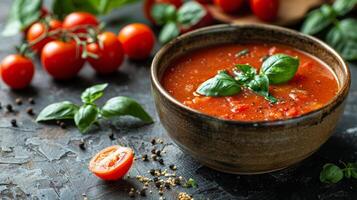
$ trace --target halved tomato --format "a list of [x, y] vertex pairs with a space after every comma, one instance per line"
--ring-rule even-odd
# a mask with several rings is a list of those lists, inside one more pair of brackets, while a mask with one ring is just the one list
[[89, 164], [89, 170], [97, 176], [102, 179], [107, 180], [117, 180], [121, 178], [128, 172], [132, 165], [134, 158], [133, 150], [130, 148], [117, 145], [113, 145], [104, 149], [95, 155], [91, 160]]

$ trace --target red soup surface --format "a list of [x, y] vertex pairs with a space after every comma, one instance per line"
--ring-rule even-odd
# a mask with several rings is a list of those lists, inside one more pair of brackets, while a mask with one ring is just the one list
[[[163, 86], [172, 96], [185, 105], [206, 114], [220, 118], [232, 120], [245, 121], [267, 121], [285, 119], [299, 116], [312, 111], [318, 109], [326, 104], [336, 95], [339, 86], [336, 78], [333, 72], [322, 62], [316, 58], [308, 54], [287, 46], [275, 44], [233, 44], [231, 45], [225, 45], [215, 46], [194, 51], [189, 53], [174, 61], [168, 68], [164, 74], [161, 82]], [[269, 102], [262, 97], [246, 89], [236, 95], [227, 97], [208, 97], [199, 95], [195, 92], [199, 85], [205, 81], [215, 76], [219, 70], [227, 70], [231, 73], [235, 64], [249, 64], [259, 70], [264, 58], [268, 55], [272, 55], [277, 53], [283, 53], [292, 56], [297, 56], [300, 60], [300, 65], [297, 72], [292, 80], [287, 83], [278, 85], [270, 85], [269, 91], [271, 95], [279, 99], [278, 103], [273, 104]], [[234, 55], [245, 49], [249, 49], [249, 53], [243, 56], [237, 57]]]

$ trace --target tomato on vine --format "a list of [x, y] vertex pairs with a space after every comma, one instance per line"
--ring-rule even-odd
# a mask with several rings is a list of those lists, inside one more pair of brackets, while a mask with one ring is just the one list
[[79, 33], [85, 33], [87, 32], [85, 27], [80, 28], [80, 26], [90, 25], [94, 26], [98, 26], [99, 24], [99, 22], [97, 18], [93, 15], [89, 13], [85, 12], [73, 12], [66, 16], [63, 22], [63, 28], [68, 30], [70, 29], [74, 29], [78, 28], [79, 29], [74, 32]]
[[[39, 39], [41, 40], [31, 47], [33, 51], [34, 50], [36, 52], [41, 52], [42, 49], [46, 44], [55, 39], [52, 37], [44, 37], [50, 30], [51, 31], [60, 29], [62, 26], [62, 22], [58, 20], [52, 19], [47, 23], [49, 24], [45, 24], [45, 22], [38, 22], [31, 25], [28, 31], [26, 36], [28, 43], [34, 42], [35, 41]], [[42, 37], [44, 38], [42, 39], [39, 38]]]
[[273, 21], [277, 18], [279, 6], [279, 0], [250, 0], [250, 4], [252, 12], [260, 19], [268, 22]]
[[110, 32], [104, 32], [98, 35], [98, 41], [94, 43], [87, 44], [87, 51], [97, 56], [97, 58], [88, 57], [87, 59], [92, 67], [96, 70], [97, 73], [102, 74], [107, 74], [116, 71], [119, 67], [123, 61], [124, 57], [124, 51], [121, 44], [114, 33]]
[[138, 23], [134, 23], [128, 25], [121, 29], [121, 30], [118, 35], [118, 38], [122, 45], [124, 50], [125, 54], [127, 54], [129, 58], [134, 59], [143, 59], [147, 58], [150, 54], [154, 46], [155, 42], [155, 36], [153, 32], [147, 25]]
[[31, 82], [32, 81], [35, 69], [31, 59], [19, 54], [11, 54], [13, 55], [9, 55], [2, 60], [0, 68], [0, 72], [2, 79], [10, 88], [15, 89], [21, 89], [27, 87]]
[[242, 6], [244, 2], [243, 0], [214, 0], [214, 4], [219, 7], [222, 11], [229, 14], [233, 14], [237, 12]]
[[85, 61], [81, 56], [83, 50], [73, 41], [68, 41], [68, 42], [56, 40], [57, 41], [52, 41], [45, 45], [42, 51], [41, 56], [41, 61], [44, 68], [53, 78], [58, 79], [69, 79], [75, 77], [82, 68]]

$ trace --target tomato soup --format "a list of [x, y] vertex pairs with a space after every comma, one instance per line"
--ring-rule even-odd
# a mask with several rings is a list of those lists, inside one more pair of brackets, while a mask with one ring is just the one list
[[[336, 95], [339, 86], [335, 75], [325, 64], [316, 58], [308, 54], [287, 46], [274, 44], [231, 44], [210, 47], [190, 52], [174, 61], [167, 69], [162, 77], [161, 84], [172, 96], [185, 105], [206, 114], [220, 118], [232, 120], [245, 121], [263, 121], [278, 120], [296, 117], [320, 108], [326, 104]], [[243, 89], [239, 94], [223, 97], [209, 97], [200, 95], [195, 91], [202, 83], [216, 75], [218, 70], [226, 70], [231, 74], [235, 64], [250, 64], [258, 70], [267, 56], [276, 54], [281, 53], [299, 58], [300, 62], [298, 70], [295, 75], [289, 82], [282, 84], [269, 86], [269, 93], [273, 96], [278, 99], [278, 103], [271, 103], [264, 98], [247, 89]], [[237, 52], [242, 52], [242, 50], [248, 51], [245, 55], [237, 56]]]

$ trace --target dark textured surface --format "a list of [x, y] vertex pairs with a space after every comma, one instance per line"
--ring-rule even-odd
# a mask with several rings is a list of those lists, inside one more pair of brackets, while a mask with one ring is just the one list
[[[95, 129], [84, 136], [71, 126], [65, 130], [53, 125], [36, 124], [33, 118], [28, 116], [25, 111], [29, 105], [26, 101], [22, 106], [15, 106], [15, 110], [20, 111], [13, 114], [7, 114], [4, 109], [0, 110], [0, 199], [83, 199], [82, 193], [86, 194], [89, 199], [129, 199], [127, 194], [130, 187], [142, 188], [140, 184], [133, 178], [129, 178], [124, 181], [106, 183], [93, 176], [87, 169], [88, 162], [92, 155], [99, 150], [112, 144], [121, 144], [133, 147], [138, 156], [151, 150], [150, 140], [155, 137], [163, 138], [168, 144], [165, 148], [168, 154], [163, 157], [167, 165], [175, 162], [178, 168], [177, 174], [188, 178], [193, 177], [199, 184], [198, 189], [187, 189], [179, 188], [171, 190], [165, 194], [166, 199], [174, 199], [181, 190], [194, 195], [195, 199], [210, 199], [225, 200], [232, 199], [243, 200], [247, 199], [272, 200], [303, 200], [318, 199], [322, 200], [357, 199], [357, 180], [346, 180], [334, 185], [321, 184], [318, 179], [319, 171], [325, 162], [357, 161], [357, 81], [353, 80], [357, 73], [357, 64], [351, 64], [352, 80], [352, 86], [344, 114], [335, 133], [319, 151], [299, 165], [286, 170], [270, 174], [250, 176], [240, 176], [220, 173], [200, 165], [189, 156], [181, 152], [167, 137], [157, 117], [150, 91], [149, 69], [150, 61], [142, 62], [134, 62], [126, 61], [118, 73], [110, 77], [99, 77], [87, 66], [74, 81], [63, 83], [56, 82], [44, 74], [37, 63], [37, 71], [32, 88], [19, 92], [11, 91], [1, 83], [0, 94], [0, 100], [3, 105], [14, 102], [17, 97], [21, 97], [25, 100], [31, 96], [35, 98], [36, 102], [34, 106], [35, 113], [48, 104], [59, 100], [69, 100], [79, 103], [79, 95], [83, 89], [96, 83], [109, 82], [110, 85], [103, 100], [113, 96], [120, 95], [130, 96], [140, 101], [155, 119], [155, 124], [144, 126], [130, 119], [123, 119], [113, 122], [114, 126], [104, 123], [100, 129]], [[136, 6], [115, 13], [106, 19], [111, 30], [117, 32], [124, 21], [135, 21], [130, 14], [135, 9], [138, 14], [140, 6]], [[0, 37], [0, 60], [13, 51], [13, 46], [19, 43], [21, 35], [16, 37], [6, 38]], [[159, 163], [143, 162], [138, 160], [130, 172], [130, 176], [134, 177], [139, 174], [149, 176], [147, 170], [158, 167]], [[0, 5], [0, 29], [3, 29], [4, 22], [11, 0], [1, 0]], [[18, 119], [19, 128], [12, 128], [9, 121], [14, 118]], [[77, 146], [83, 138], [87, 147], [84, 152]], [[158, 193], [154, 190], [153, 194], [141, 199], [158, 199]], [[109, 133], [114, 133], [116, 139], [112, 141], [108, 138]], [[142, 16], [136, 16], [142, 21]]]

